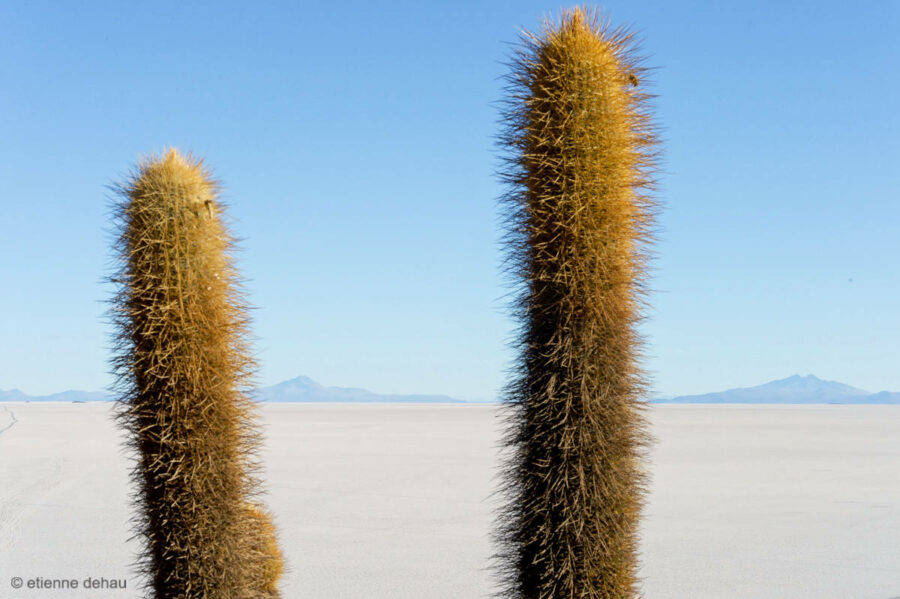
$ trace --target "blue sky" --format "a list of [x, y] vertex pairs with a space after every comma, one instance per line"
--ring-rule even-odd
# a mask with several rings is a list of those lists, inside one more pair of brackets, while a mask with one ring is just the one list
[[[109, 328], [103, 318], [111, 261], [107, 186], [123, 177], [140, 155], [173, 145], [205, 156], [224, 184], [236, 234], [244, 239], [240, 259], [253, 303], [261, 381], [266, 385], [304, 373], [326, 384], [365, 387], [376, 391], [445, 393], [468, 398], [491, 398], [503, 383], [511, 356], [499, 248], [495, 136], [505, 62], [520, 27], [531, 28], [562, 5], [531, 1], [426, 3], [320, 2], [9, 2], [0, 4], [0, 385], [39, 395], [68, 388], [99, 389], [108, 384]], [[665, 155], [659, 198], [665, 205], [647, 325], [647, 365], [659, 394], [680, 394], [756, 384], [799, 371], [873, 390], [900, 390], [900, 143], [900, 2], [649, 2], [619, 1], [603, 4], [613, 21], [636, 26], [652, 66]]]

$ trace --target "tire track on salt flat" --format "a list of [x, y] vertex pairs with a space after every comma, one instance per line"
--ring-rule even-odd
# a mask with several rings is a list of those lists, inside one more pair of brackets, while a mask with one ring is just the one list
[[[20, 523], [23, 511], [34, 505], [33, 499], [41, 497], [60, 483], [64, 469], [64, 460], [57, 458], [52, 458], [44, 461], [46, 465], [35, 480], [27, 476], [15, 477], [10, 484], [0, 487], [0, 548], [5, 550], [13, 546], [21, 537]], [[3, 404], [0, 408], [9, 413], [10, 423], [0, 429], [0, 435], [8, 431], [20, 422], [13, 410]], [[0, 564], [6, 556], [0, 555]]]
[[3, 410], [4, 410], [9, 414], [10, 418], [10, 423], [4, 427], [0, 429], [0, 434], [1, 434], [9, 430], [19, 422], [14, 412], [7, 407], [2, 405]]

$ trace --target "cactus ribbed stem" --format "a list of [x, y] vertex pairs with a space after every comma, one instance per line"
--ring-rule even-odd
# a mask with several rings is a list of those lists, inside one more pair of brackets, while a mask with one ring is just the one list
[[509, 79], [506, 126], [501, 140], [508, 152], [505, 176], [510, 188], [503, 202], [508, 218], [507, 243], [509, 268], [520, 290], [517, 312], [521, 325], [516, 376], [507, 389], [508, 459], [504, 472], [507, 501], [501, 516], [499, 566], [504, 582], [502, 596], [519, 599], [631, 599], [637, 595], [637, 531], [645, 477], [640, 459], [647, 440], [640, 405], [646, 382], [639, 366], [640, 342], [636, 327], [640, 319], [645, 268], [655, 207], [651, 197], [655, 137], [640, 84], [645, 72], [635, 57], [632, 34], [611, 29], [589, 10], [565, 11], [557, 23], [548, 22], [540, 35], [526, 34]]
[[257, 494], [255, 451], [259, 442], [252, 403], [247, 394], [255, 364], [249, 353], [247, 312], [231, 257], [232, 240], [219, 215], [222, 211], [217, 186], [201, 162], [173, 151], [143, 161], [134, 176], [121, 187], [115, 214], [120, 224], [118, 292], [113, 304], [113, 316], [118, 332], [114, 362], [122, 398], [120, 416], [138, 460], [132, 476], [137, 486], [138, 526], [145, 543], [142, 565], [155, 599], [235, 599], [277, 597], [277, 591], [264, 592], [261, 586], [269, 558], [256, 548], [265, 546], [259, 535], [272, 535], [247, 512], [247, 505]]

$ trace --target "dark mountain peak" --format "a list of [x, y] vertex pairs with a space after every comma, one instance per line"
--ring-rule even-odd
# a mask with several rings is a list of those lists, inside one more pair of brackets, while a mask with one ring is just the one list
[[793, 375], [781, 380], [790, 381], [795, 381], [799, 382], [802, 381], [810, 383], [815, 383], [817, 382], [822, 383], [826, 382], [813, 374], [808, 374], [804, 376], [797, 374], [791, 374]]
[[822, 383], [828, 382], [819, 378], [812, 374], [805, 375], [805, 376], [798, 374], [794, 374], [782, 379], [778, 379], [767, 384], [799, 384]]

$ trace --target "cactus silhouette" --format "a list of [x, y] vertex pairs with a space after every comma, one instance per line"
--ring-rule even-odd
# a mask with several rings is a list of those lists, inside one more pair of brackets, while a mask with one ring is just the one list
[[632, 34], [613, 28], [588, 9], [566, 10], [558, 21], [546, 21], [540, 34], [524, 33], [508, 79], [505, 125], [500, 141], [505, 150], [507, 194], [501, 202], [507, 219], [507, 266], [518, 290], [519, 355], [514, 378], [507, 387], [504, 483], [505, 503], [499, 518], [497, 567], [503, 579], [501, 596], [528, 599], [569, 599], [630, 598], [636, 595], [637, 530], [645, 476], [641, 461], [647, 439], [639, 403], [646, 381], [639, 366], [640, 340], [636, 328], [641, 316], [645, 270], [655, 211], [651, 193], [656, 138], [640, 84], [645, 72], [636, 56]]
[[252, 403], [247, 394], [255, 365], [247, 343], [248, 317], [231, 256], [233, 242], [220, 217], [223, 207], [218, 198], [218, 187], [201, 161], [169, 149], [163, 156], [148, 158], [119, 190], [115, 213], [120, 229], [117, 248], [121, 265], [113, 279], [120, 286], [111, 310], [117, 329], [115, 367], [121, 399], [119, 416], [137, 456], [133, 479], [137, 485], [138, 529], [146, 543], [141, 563], [155, 599], [221, 599], [277, 597], [277, 591], [265, 591], [271, 557], [254, 549], [274, 542], [273, 529], [260, 526], [245, 505], [258, 494], [256, 449], [259, 442]]

